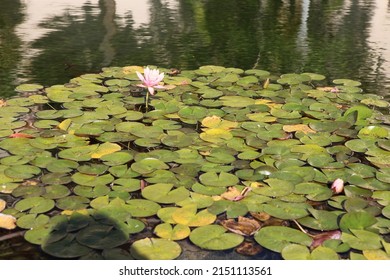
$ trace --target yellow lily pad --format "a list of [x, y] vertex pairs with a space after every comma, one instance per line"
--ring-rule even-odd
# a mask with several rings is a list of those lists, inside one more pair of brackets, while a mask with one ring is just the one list
[[212, 224], [216, 219], [216, 215], [210, 213], [207, 209], [197, 212], [197, 208], [196, 204], [189, 204], [187, 205], [186, 205], [181, 208], [179, 208], [172, 213], [172, 217], [175, 222], [179, 224], [186, 225], [190, 227], [197, 227]]
[[165, 239], [172, 240], [180, 240], [184, 239], [189, 236], [189, 235], [191, 231], [189, 227], [185, 225], [179, 224], [172, 226], [171, 224], [167, 223], [164, 223], [157, 225], [154, 230], [154, 233], [158, 236]]
[[106, 155], [108, 155], [117, 152], [121, 150], [121, 148], [118, 144], [112, 143], [107, 142], [100, 145], [98, 147], [91, 155], [91, 158], [95, 158], [98, 159]]

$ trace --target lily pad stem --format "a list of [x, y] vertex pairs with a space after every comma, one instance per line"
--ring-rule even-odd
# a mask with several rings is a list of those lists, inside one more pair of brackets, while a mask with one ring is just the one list
[[146, 112], [148, 112], [148, 108], [149, 98], [149, 91], [147, 91], [146, 94], [145, 100], [145, 104]]
[[25, 234], [26, 230], [24, 230], [22, 231], [14, 232], [0, 237], [0, 242], [10, 239], [17, 237], [22, 236]]
[[311, 237], [313, 237], [315, 236], [311, 234], [306, 231], [294, 218], [293, 221], [298, 227], [301, 231]]

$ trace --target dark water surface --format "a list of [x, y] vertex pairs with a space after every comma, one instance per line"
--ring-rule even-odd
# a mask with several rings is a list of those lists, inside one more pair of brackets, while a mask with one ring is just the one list
[[366, 92], [387, 96], [390, 88], [390, 0], [150, 0], [0, 0], [0, 96], [14, 95], [14, 87], [21, 83], [33, 82], [45, 85], [62, 84], [81, 74], [98, 71], [105, 66], [146, 65], [151, 64], [163, 67], [173, 67], [181, 69], [194, 69], [206, 63], [246, 69], [264, 69], [276, 74], [295, 72], [314, 72], [324, 74], [331, 80], [337, 78], [360, 79]]

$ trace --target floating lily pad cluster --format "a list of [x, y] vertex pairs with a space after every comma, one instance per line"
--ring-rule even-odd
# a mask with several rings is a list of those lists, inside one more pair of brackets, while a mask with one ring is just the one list
[[[274, 75], [262, 70], [246, 70], [216, 66], [203, 66], [196, 70], [169, 74], [169, 69], [159, 69], [166, 72], [165, 88], [153, 96], [146, 111], [144, 89], [137, 86], [139, 81], [135, 71], [143, 71], [142, 66], [104, 68], [100, 74], [87, 74], [73, 79], [67, 84], [48, 87], [32, 84], [17, 86], [19, 96], [3, 101], [0, 106], [0, 194], [7, 199], [2, 213], [16, 218], [17, 230], [26, 229], [24, 238], [29, 242], [40, 246], [44, 252], [58, 258], [105, 259], [176, 259], [182, 252], [179, 240], [186, 240], [205, 250], [231, 250], [250, 255], [258, 253], [260, 246], [281, 254], [286, 259], [390, 259], [390, 141], [389, 116], [383, 113], [390, 105], [376, 95], [362, 93], [359, 82], [346, 79], [335, 80], [331, 86], [324, 84], [324, 76], [313, 73]], [[343, 192], [336, 194], [329, 188], [337, 178], [345, 183]]]

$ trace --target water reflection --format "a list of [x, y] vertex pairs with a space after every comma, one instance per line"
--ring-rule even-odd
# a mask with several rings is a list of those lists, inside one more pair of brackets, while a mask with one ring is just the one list
[[233, 67], [266, 69], [276, 74], [307, 71], [321, 73], [331, 78], [348, 78], [361, 80], [367, 91], [386, 95], [390, 86], [389, 1], [377, 0], [335, 0], [325, 1], [303, 0], [234, 0], [230, 1], [216, 0], [201, 1], [191, 0], [1, 0], [0, 19], [0, 94], [4, 96], [11, 95], [14, 85], [24, 82], [36, 82], [48, 85], [63, 83], [80, 74], [90, 72], [98, 72], [102, 67], [110, 65], [138, 65], [155, 64], [160, 66], [193, 69], [205, 64], [215, 64]]

